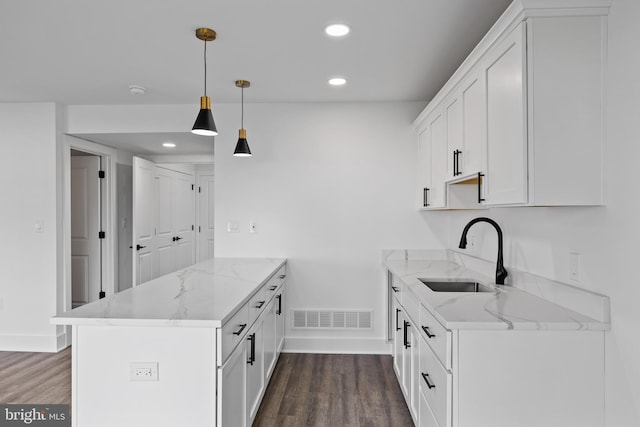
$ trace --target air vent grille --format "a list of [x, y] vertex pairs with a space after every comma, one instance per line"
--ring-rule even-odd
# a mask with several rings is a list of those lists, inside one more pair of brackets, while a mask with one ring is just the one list
[[292, 328], [297, 329], [372, 329], [372, 310], [367, 310], [363, 311], [359, 310], [342, 311], [320, 310], [308, 310], [292, 309], [293, 316], [291, 316], [293, 323]]

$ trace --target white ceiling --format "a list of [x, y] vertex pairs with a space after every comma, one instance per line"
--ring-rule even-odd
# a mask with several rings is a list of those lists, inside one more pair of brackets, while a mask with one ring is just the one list
[[[0, 102], [29, 102], [52, 101], [67, 105], [198, 104], [203, 91], [203, 42], [195, 38], [194, 29], [203, 26], [217, 30], [218, 39], [208, 44], [208, 93], [214, 102], [239, 102], [240, 92], [233, 82], [238, 79], [251, 80], [251, 88], [245, 90], [245, 102], [429, 101], [512, 0], [220, 0], [28, 0], [2, 0], [0, 6]], [[353, 33], [338, 41], [323, 34], [323, 26], [335, 22], [348, 23]], [[335, 75], [346, 76], [348, 85], [337, 88], [328, 86], [327, 79]], [[147, 87], [146, 95], [131, 95], [127, 87], [134, 84]]]

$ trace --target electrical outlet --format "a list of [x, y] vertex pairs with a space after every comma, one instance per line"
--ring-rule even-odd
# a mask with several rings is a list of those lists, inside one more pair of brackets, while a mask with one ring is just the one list
[[129, 367], [130, 379], [132, 381], [158, 381], [158, 362], [131, 362]]
[[252, 233], [256, 233], [258, 232], [258, 228], [257, 223], [256, 221], [250, 221], [249, 224], [249, 232]]

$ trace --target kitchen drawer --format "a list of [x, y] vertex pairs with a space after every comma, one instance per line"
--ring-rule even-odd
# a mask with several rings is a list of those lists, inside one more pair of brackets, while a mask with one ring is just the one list
[[266, 291], [266, 286], [262, 286], [251, 298], [248, 303], [249, 317], [249, 325], [252, 325], [255, 321], [265, 309], [267, 304]]
[[221, 366], [237, 345], [245, 336], [250, 326], [249, 321], [249, 309], [246, 303], [229, 321], [225, 323], [219, 331], [221, 336], [218, 342], [219, 346], [218, 353], [218, 366]]
[[277, 294], [279, 290], [282, 285], [286, 280], [286, 266], [282, 266], [269, 280], [265, 286], [267, 303], [275, 295]]
[[434, 353], [426, 342], [424, 338], [420, 338], [420, 358], [418, 378], [420, 382], [420, 392], [423, 393], [432, 412], [440, 427], [450, 427], [452, 414], [452, 374], [445, 369], [438, 360]]
[[439, 427], [439, 426], [431, 409], [424, 394], [420, 390], [419, 395], [419, 427]]
[[402, 295], [404, 291], [404, 286], [402, 282], [397, 276], [393, 275], [391, 277], [391, 282], [389, 285], [391, 289], [391, 294], [397, 299], [400, 304], [402, 304]]
[[422, 336], [426, 341], [442, 364], [446, 369], [451, 370], [451, 358], [452, 339], [451, 332], [443, 327], [427, 309], [420, 305], [419, 329]]

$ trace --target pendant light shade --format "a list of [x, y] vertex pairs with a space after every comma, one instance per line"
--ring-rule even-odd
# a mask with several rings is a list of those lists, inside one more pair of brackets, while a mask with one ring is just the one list
[[206, 90], [207, 86], [207, 67], [206, 52], [207, 42], [215, 40], [216, 36], [216, 32], [208, 28], [198, 28], [196, 31], [196, 37], [204, 42], [204, 96], [201, 97], [200, 110], [192, 129], [192, 133], [205, 136], [214, 136], [218, 134], [214, 119], [211, 110], [211, 102]]
[[234, 151], [234, 156], [239, 157], [249, 157], [252, 155], [246, 138], [246, 129], [244, 129], [243, 119], [244, 115], [244, 101], [243, 92], [245, 88], [250, 86], [250, 82], [245, 80], [237, 80], [235, 83], [237, 87], [241, 87], [241, 128], [239, 131], [239, 138]]

